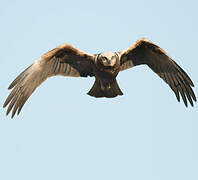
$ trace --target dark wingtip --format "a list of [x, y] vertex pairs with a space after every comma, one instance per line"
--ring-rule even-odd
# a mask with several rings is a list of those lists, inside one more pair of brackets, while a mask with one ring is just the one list
[[7, 107], [6, 106], [5, 102], [3, 105], [3, 108]]
[[196, 103], [197, 101], [197, 99], [195, 95], [193, 98], [193, 99]]
[[9, 113], [9, 112], [7, 110], [6, 115], [7, 117]]
[[189, 101], [192, 107], [194, 106], [192, 99], [191, 101]]

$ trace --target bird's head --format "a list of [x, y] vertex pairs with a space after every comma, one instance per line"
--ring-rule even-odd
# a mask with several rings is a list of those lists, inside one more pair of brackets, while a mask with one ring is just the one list
[[113, 67], [116, 63], [117, 59], [119, 58], [117, 54], [112, 52], [103, 52], [105, 53], [101, 53], [99, 56], [100, 62], [104, 65], [102, 66], [109, 67]]

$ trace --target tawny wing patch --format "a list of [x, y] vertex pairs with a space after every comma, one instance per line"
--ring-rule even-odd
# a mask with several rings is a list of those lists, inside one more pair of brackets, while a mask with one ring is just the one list
[[58, 75], [67, 76], [78, 77], [82, 77], [93, 76], [93, 72], [92, 67], [93, 69], [94, 60], [93, 56], [83, 52], [75, 48], [68, 44], [63, 44], [45, 54], [39, 59], [37, 60], [20, 74], [10, 85], [8, 89], [14, 88], [9, 95], [4, 103], [3, 107], [5, 107], [9, 104], [7, 111], [7, 115], [12, 109], [12, 118], [14, 117], [15, 113], [19, 114], [23, 106], [27, 100], [37, 87], [49, 77]]
[[192, 81], [185, 71], [174, 61], [169, 57], [165, 51], [156, 45], [149, 41], [145, 39], [140, 39], [133, 45], [126, 50], [120, 53], [121, 57], [121, 70], [124, 70], [132, 67], [137, 65], [146, 64], [166, 82], [174, 92], [176, 96], [178, 101], [180, 101], [180, 95], [181, 95], [185, 105], [188, 106], [187, 99], [193, 107], [193, 100], [196, 101], [196, 97], [191, 87], [195, 87]]

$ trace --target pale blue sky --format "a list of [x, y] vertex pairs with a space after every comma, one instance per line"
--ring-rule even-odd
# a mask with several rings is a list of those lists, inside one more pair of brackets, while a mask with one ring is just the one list
[[[20, 115], [11, 120], [5, 114], [7, 110], [0, 108], [0, 180], [41, 180], [45, 179], [74, 180], [160, 180], [198, 180], [198, 106], [186, 108], [183, 103], [178, 103], [173, 93], [165, 83], [147, 67], [140, 66], [120, 73], [117, 79], [124, 96], [112, 99], [96, 99], [86, 95], [94, 82], [93, 78], [84, 78], [56, 77], [49, 79], [41, 85], [29, 99], [22, 110]], [[197, 55], [198, 29], [198, 4], [196, 0], [182, 1], [168, 0], [164, 1], [154, 0], [145, 1], [141, 0], [135, 1], [130, 0], [114, 1], [91, 1], [86, 0], [82, 1], [37, 1], [13, 1], [1, 1], [0, 10], [0, 40], [0, 63], [1, 69], [0, 74], [1, 82], [0, 86], [1, 96], [0, 101], [1, 107], [9, 92], [6, 88], [18, 74], [44, 53], [62, 43], [69, 43], [78, 48], [89, 53], [96, 53], [104, 51], [116, 51], [123, 50], [131, 45], [139, 38], [145, 37], [154, 42], [161, 47], [190, 75], [195, 85], [194, 91], [198, 95], [198, 59]]]

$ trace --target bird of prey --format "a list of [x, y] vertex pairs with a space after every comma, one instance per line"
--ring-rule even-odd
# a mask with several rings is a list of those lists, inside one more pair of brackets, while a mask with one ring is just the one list
[[138, 65], [147, 65], [167, 83], [176, 95], [178, 101], [180, 101], [180, 96], [181, 96], [186, 107], [188, 106], [188, 100], [193, 107], [193, 100], [196, 101], [196, 97], [191, 87], [195, 87], [192, 81], [185, 71], [172, 59], [168, 56], [166, 52], [158, 46], [146, 39], [142, 38], [137, 41], [126, 50], [118, 52], [106, 52], [92, 55], [77, 49], [69, 44], [63, 44], [46, 53], [38, 59], [18, 76], [10, 85], [8, 89], [13, 89], [7, 98], [3, 106], [5, 107], [9, 104], [7, 111], [7, 116], [12, 109], [12, 119], [16, 112], [19, 114], [24, 104], [37, 87], [48, 78], [53, 76], [62, 75], [60, 76], [82, 77], [95, 76], [95, 81], [93, 86], [87, 94], [97, 98], [101, 97], [112, 98], [123, 94], [117, 83], [116, 78], [119, 72]]

